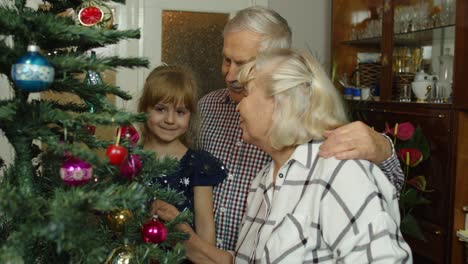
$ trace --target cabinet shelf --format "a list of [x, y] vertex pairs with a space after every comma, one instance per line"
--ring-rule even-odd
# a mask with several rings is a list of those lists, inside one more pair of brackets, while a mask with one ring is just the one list
[[[462, 206], [468, 204], [468, 181], [466, 175], [468, 168], [468, 92], [465, 82], [468, 71], [465, 65], [468, 60], [468, 1], [462, 0], [441, 1], [421, 0], [333, 0], [332, 9], [332, 56], [335, 67], [335, 76], [361, 85], [364, 83], [378, 92], [381, 101], [345, 100], [352, 120], [359, 120], [379, 131], [385, 131], [386, 125], [409, 122], [423, 130], [430, 147], [430, 157], [416, 167], [411, 169], [414, 175], [425, 175], [428, 186], [435, 191], [425, 194], [430, 203], [415, 210], [414, 215], [420, 222], [427, 241], [407, 239], [412, 249], [415, 264], [424, 263], [440, 264], [447, 263], [462, 263], [464, 246], [458, 240], [454, 231], [464, 228], [465, 214], [459, 212]], [[453, 55], [452, 83], [451, 90], [446, 87], [437, 94], [442, 98], [451, 98], [451, 103], [429, 103], [392, 101], [401, 94], [402, 87], [411, 85], [417, 72], [422, 68], [427, 74], [444, 76], [443, 70], [448, 64], [441, 58], [445, 55]], [[435, 10], [439, 3], [442, 12], [450, 12], [450, 18], [441, 21], [455, 20], [453, 24], [407, 32], [395, 31], [403, 20], [425, 17], [424, 7], [429, 13]], [[380, 67], [375, 67], [376, 71], [371, 71], [361, 65], [359, 58], [366, 54], [381, 54]], [[428, 20], [423, 20], [413, 24], [414, 26], [427, 25]], [[362, 36], [376, 36], [367, 38]], [[410, 74], [398, 74], [404, 72]]]
[[[436, 40], [441, 39], [446, 39], [454, 36], [455, 25], [453, 24], [431, 28], [408, 32], [402, 33], [394, 33], [394, 46], [401, 46], [418, 47], [431, 44]], [[376, 37], [352, 40], [342, 41], [341, 43], [346, 45], [357, 46], [368, 46], [377, 48], [381, 48], [382, 39], [381, 35]]]
[[380, 101], [360, 100], [356, 100], [346, 99], [347, 104], [354, 109], [369, 109], [376, 108], [381, 109], [385, 112], [385, 108], [398, 107], [402, 107], [410, 109], [416, 108], [425, 109], [449, 110], [453, 108], [451, 103], [432, 103], [410, 102], [388, 101]]

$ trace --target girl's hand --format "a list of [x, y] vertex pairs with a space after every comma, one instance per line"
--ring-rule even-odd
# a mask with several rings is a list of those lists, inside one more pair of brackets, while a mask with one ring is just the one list
[[180, 213], [174, 206], [161, 200], [154, 200], [152, 204], [151, 212], [152, 214], [156, 214], [159, 218], [165, 221], [170, 221], [177, 217]]

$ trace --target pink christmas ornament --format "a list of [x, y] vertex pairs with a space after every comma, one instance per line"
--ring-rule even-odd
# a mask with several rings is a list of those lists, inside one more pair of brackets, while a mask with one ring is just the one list
[[140, 157], [136, 154], [130, 154], [132, 155], [128, 155], [126, 159], [122, 162], [119, 168], [119, 169], [121, 176], [130, 180], [133, 180], [136, 175], [140, 172], [142, 167], [142, 163]]
[[166, 228], [163, 223], [162, 223], [155, 218], [153, 218], [153, 219], [143, 225], [141, 231], [142, 238], [145, 243], [161, 243], [165, 241], [166, 240], [167, 232]]
[[60, 175], [63, 181], [66, 185], [73, 186], [77, 186], [85, 184], [90, 180], [93, 175], [93, 171], [92, 166], [88, 163], [75, 157], [70, 157], [65, 159], [60, 170]]

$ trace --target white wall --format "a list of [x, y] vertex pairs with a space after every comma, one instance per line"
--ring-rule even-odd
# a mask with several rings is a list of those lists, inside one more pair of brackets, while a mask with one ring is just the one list
[[299, 49], [310, 49], [314, 54], [326, 68], [329, 73], [331, 62], [330, 58], [331, 50], [331, 0], [269, 0], [269, 7], [281, 14], [288, 22], [293, 32], [293, 47]]

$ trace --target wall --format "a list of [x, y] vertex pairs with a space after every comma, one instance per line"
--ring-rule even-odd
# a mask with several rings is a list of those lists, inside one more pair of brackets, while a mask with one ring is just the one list
[[331, 67], [331, 63], [330, 56], [331, 52], [330, 48], [331, 44], [331, 0], [290, 0], [286, 1], [282, 0], [269, 0], [268, 3], [269, 7], [280, 13], [285, 18], [286, 18], [293, 32], [293, 47], [299, 49], [310, 49], [313, 53], [325, 67], [328, 73]]

